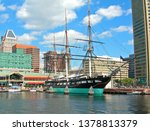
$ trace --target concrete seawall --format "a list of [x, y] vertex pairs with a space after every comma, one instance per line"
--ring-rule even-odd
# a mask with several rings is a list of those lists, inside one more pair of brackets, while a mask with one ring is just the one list
[[104, 89], [104, 93], [107, 94], [137, 94], [146, 95], [150, 95], [150, 88], [106, 88], [108, 89]]

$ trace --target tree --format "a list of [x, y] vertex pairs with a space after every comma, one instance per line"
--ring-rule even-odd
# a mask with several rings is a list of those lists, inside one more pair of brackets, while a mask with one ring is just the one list
[[122, 85], [123, 86], [133, 86], [134, 82], [134, 79], [130, 78], [125, 78], [121, 80], [117, 79], [116, 78], [115, 82], [118, 86]]
[[134, 79], [130, 78], [125, 78], [121, 80], [121, 83], [125, 86], [130, 86], [134, 84]]

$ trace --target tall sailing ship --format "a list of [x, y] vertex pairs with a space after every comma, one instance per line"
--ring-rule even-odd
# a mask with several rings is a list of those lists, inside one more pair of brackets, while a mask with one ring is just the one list
[[[62, 93], [69, 94], [67, 93], [76, 94], [74, 93], [81, 94], [98, 95], [102, 95], [105, 87], [110, 81], [111, 79], [111, 75], [107, 76], [100, 75], [94, 76], [92, 74], [92, 63], [93, 51], [92, 42], [96, 42], [97, 41], [92, 41], [91, 32], [90, 15], [90, 7], [89, 5], [88, 12], [88, 33], [89, 35], [88, 40], [77, 39], [80, 40], [88, 42], [88, 48], [86, 54], [88, 59], [89, 65], [89, 75], [83, 75], [83, 74], [72, 77], [69, 77], [68, 72], [68, 57], [69, 51], [68, 47], [69, 47], [68, 43], [67, 30], [67, 24], [66, 27], [65, 31], [66, 39], [66, 43], [65, 47], [66, 51], [65, 59], [66, 65], [66, 73], [65, 77], [52, 79], [51, 80], [47, 80], [45, 83], [48, 92]], [[89, 0], [88, 1], [88, 6], [89, 4]]]

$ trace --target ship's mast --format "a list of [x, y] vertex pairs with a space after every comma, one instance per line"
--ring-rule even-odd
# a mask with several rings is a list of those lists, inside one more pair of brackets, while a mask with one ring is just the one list
[[68, 73], [69, 75], [68, 66], [69, 63], [68, 60], [69, 51], [68, 46], [68, 37], [67, 26], [67, 22], [66, 9], [65, 10], [65, 35], [66, 41], [65, 52], [66, 50], [65, 59], [66, 73], [66, 79], [68, 83]]
[[89, 35], [88, 42], [88, 48], [87, 52], [89, 57], [89, 75], [91, 78], [92, 74], [92, 59], [91, 61], [92, 57], [92, 39], [91, 30], [91, 26], [90, 13], [91, 15], [90, 10], [90, 0], [88, 0], [88, 37]]
[[92, 74], [92, 59], [93, 55], [92, 57], [93, 53], [93, 49], [92, 42], [97, 43], [103, 44], [103, 42], [95, 41], [92, 40], [91, 25], [91, 21], [90, 14], [91, 16], [90, 7], [90, 0], [88, 0], [88, 39], [87, 40], [85, 39], [76, 39], [82, 41], [87, 41], [88, 43], [88, 48], [86, 54], [87, 57], [88, 55], [89, 69], [89, 75], [91, 78]]

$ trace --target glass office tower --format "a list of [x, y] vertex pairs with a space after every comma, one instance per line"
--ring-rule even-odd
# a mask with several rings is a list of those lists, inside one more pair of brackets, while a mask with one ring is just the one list
[[135, 62], [135, 76], [137, 80], [138, 83], [144, 85], [150, 85], [150, 36], [149, 38], [150, 34], [150, 0], [132, 0], [132, 5], [133, 23], [134, 40], [134, 44]]

